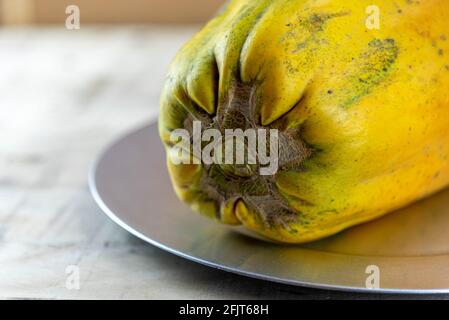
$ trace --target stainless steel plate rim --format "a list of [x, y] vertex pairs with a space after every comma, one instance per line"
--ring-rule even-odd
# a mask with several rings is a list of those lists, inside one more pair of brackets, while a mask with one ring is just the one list
[[[88, 186], [94, 200], [100, 208], [110, 219], [133, 235], [152, 245], [170, 253], [194, 262], [210, 267], [229, 272], [262, 280], [270, 281], [288, 285], [301, 286], [310, 288], [354, 292], [372, 293], [405, 294], [432, 294], [449, 293], [449, 287], [439, 288], [389, 288], [369, 289], [359, 284], [355, 286], [351, 285], [338, 284], [334, 284], [326, 282], [308, 281], [299, 278], [293, 279], [288, 277], [278, 276], [261, 272], [257, 270], [252, 271], [241, 267], [237, 265], [228, 264], [224, 261], [219, 262], [175, 248], [169, 244], [163, 242], [154, 238], [151, 234], [141, 231], [138, 226], [133, 226], [123, 220], [127, 213], [112, 209], [104, 195], [99, 190], [99, 186], [104, 185], [104, 181], [100, 181], [98, 174], [101, 169], [105, 164], [107, 155], [116, 148], [119, 143], [125, 144], [130, 141], [133, 137], [144, 132], [148, 133], [155, 130], [158, 124], [153, 124], [143, 126], [128, 133], [106, 146], [95, 160], [90, 167], [88, 175]], [[407, 257], [411, 259], [429, 259], [433, 257]], [[449, 261], [449, 256], [445, 255], [440, 255], [442, 259]], [[358, 257], [368, 259], [370, 257]], [[265, 245], [260, 242], [260, 246]], [[381, 259], [384, 257], [375, 257]], [[126, 155], [132, 157], [134, 155]]]

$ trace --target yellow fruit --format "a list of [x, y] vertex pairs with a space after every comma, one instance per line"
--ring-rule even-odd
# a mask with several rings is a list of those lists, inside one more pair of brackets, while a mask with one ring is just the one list
[[234, 0], [181, 50], [172, 64], [161, 100], [160, 135], [172, 157], [174, 144], [169, 137], [174, 129], [185, 128], [191, 133], [193, 120], [200, 120], [205, 128], [263, 128], [278, 129], [283, 139], [279, 143], [280, 168], [273, 176], [264, 176], [247, 166], [242, 168], [200, 164], [168, 164], [174, 187], [179, 197], [191, 205], [193, 209], [228, 224], [240, 224], [271, 239], [291, 243], [307, 242], [334, 234], [350, 226], [370, 220], [422, 198], [449, 184], [449, 0], [379, 0], [375, 2], [379, 10], [379, 29], [373, 28], [377, 12], [371, 0]]

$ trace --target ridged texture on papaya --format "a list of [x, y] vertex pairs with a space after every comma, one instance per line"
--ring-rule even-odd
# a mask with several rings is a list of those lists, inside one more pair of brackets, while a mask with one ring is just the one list
[[[294, 243], [310, 241], [330, 235], [355, 224], [370, 220], [435, 192], [449, 183], [449, 26], [449, 2], [445, 0], [399, 1], [380, 0], [375, 3], [380, 8], [380, 30], [366, 29], [366, 8], [373, 3], [367, 0], [329, 1], [307, 0], [234, 0], [181, 50], [172, 64], [161, 99], [160, 132], [169, 153], [173, 144], [169, 138], [174, 129], [189, 127], [193, 120], [203, 121], [203, 128], [261, 127], [278, 128], [285, 138], [284, 149], [296, 151], [295, 161], [288, 161], [273, 177], [261, 177], [254, 173], [245, 178], [229, 179], [225, 168], [196, 165], [169, 165], [172, 180], [178, 195], [196, 210], [230, 224], [241, 224], [272, 239]], [[293, 153], [285, 152], [285, 159]]]

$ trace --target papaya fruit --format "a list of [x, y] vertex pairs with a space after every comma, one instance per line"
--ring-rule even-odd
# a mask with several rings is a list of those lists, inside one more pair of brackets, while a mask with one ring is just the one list
[[[269, 239], [285, 243], [305, 243], [335, 234], [351, 226], [377, 218], [438, 191], [449, 184], [449, 0], [377, 0], [373, 10], [372, 0], [231, 0], [212, 20], [181, 49], [171, 65], [162, 94], [159, 127], [160, 136], [166, 147], [168, 168], [176, 194], [196, 211], [230, 225], [241, 225]], [[194, 122], [202, 124], [201, 131], [213, 128], [221, 133], [228, 129], [267, 129], [279, 131], [278, 170], [272, 175], [263, 175], [248, 163], [227, 166], [196, 161], [185, 162], [172, 160], [182, 156], [172, 135], [178, 128], [192, 134]], [[191, 161], [194, 156], [191, 147], [185, 147]]]

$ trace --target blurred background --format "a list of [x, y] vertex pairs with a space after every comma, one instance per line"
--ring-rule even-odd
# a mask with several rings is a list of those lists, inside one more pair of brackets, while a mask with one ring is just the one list
[[173, 23], [177, 24], [186, 23], [199, 23], [203, 22], [213, 15], [224, 1], [220, 0], [104, 0], [0, 0], [0, 22], [2, 25], [33, 24], [59, 24], [64, 23], [65, 19], [64, 13], [66, 8], [70, 5], [77, 5], [82, 11], [82, 18], [84, 23], [129, 23], [133, 24], [140, 23]]

